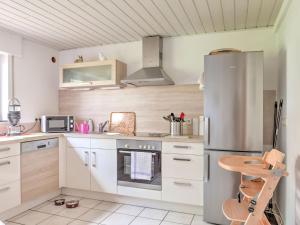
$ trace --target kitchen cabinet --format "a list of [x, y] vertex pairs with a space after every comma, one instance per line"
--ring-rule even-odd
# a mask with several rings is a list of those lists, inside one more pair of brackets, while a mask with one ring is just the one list
[[188, 204], [195, 205], [203, 205], [203, 182], [200, 181], [190, 180], [171, 178], [163, 178], [162, 200], [172, 202]]
[[0, 145], [0, 213], [17, 206], [21, 204], [21, 193], [20, 186], [21, 188], [20, 179], [20, 145], [21, 144], [17, 143], [10, 144]]
[[[203, 178], [204, 170], [203, 172], [204, 165], [203, 156], [204, 152], [204, 148], [203, 144], [199, 143], [166, 142], [162, 142], [162, 200], [172, 202], [195, 205], [203, 206]], [[178, 193], [183, 193], [185, 194], [178, 195]]]
[[0, 213], [15, 207], [21, 204], [21, 195], [20, 184], [20, 180], [17, 181], [3, 185], [0, 185]]
[[110, 139], [102, 139], [80, 138], [67, 138], [67, 173], [66, 177], [67, 183], [67, 187], [72, 188], [78, 189], [95, 191], [109, 193], [117, 193], [117, 159], [116, 140]]
[[90, 190], [90, 149], [88, 148], [72, 147], [68, 147], [67, 150], [67, 177], [66, 175], [67, 181], [67, 187], [85, 190]]
[[106, 149], [91, 149], [91, 191], [96, 191], [110, 193], [116, 193], [117, 191], [117, 152], [116, 150]]
[[120, 85], [121, 80], [126, 77], [127, 69], [126, 64], [117, 60], [106, 60], [102, 61], [95, 61], [79, 63], [70, 64], [62, 66], [60, 70], [60, 88], [92, 88], [104, 86], [113, 86]]

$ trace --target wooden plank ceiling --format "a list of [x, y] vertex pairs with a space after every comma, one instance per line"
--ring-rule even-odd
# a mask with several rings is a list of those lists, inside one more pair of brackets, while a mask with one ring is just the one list
[[29, 39], [42, 43], [60, 50], [141, 40], [142, 37], [151, 35], [174, 36], [187, 35], [263, 27], [273, 26], [283, 1], [284, 0], [0, 0], [0, 27], [16, 32]]

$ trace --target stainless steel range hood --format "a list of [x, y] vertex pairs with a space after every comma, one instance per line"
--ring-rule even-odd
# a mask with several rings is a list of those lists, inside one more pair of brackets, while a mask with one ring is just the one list
[[170, 85], [174, 85], [174, 83], [171, 79], [165, 72], [162, 67], [162, 47], [163, 41], [160, 36], [152, 36], [143, 38], [142, 42], [143, 46], [142, 48], [143, 52], [143, 68], [128, 76], [127, 79], [120, 81], [124, 84], [130, 84], [136, 86], [151, 86]]

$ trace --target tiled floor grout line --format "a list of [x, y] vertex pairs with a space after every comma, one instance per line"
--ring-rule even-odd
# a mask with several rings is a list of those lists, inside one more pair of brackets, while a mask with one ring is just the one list
[[[60, 217], [67, 219], [70, 219], [70, 222], [66, 224], [70, 224], [77, 220], [79, 221], [101, 225], [104, 221], [115, 213], [129, 216], [133, 216], [133, 220], [127, 225], [133, 224], [134, 222], [137, 218], [141, 218], [160, 221], [159, 225], [160, 224], [164, 222], [172, 222], [166, 220], [167, 216], [172, 212], [176, 213], [187, 214], [192, 216], [190, 223], [186, 225], [191, 225], [193, 222], [195, 218], [196, 214], [186, 213], [177, 211], [161, 209], [160, 208], [144, 207], [145, 206], [136, 205], [128, 203], [124, 203], [109, 201], [83, 197], [68, 195], [61, 194], [57, 196], [38, 205], [30, 209], [26, 210], [26, 211], [7, 220], [7, 221], [12, 222], [18, 224], [24, 225], [25, 224], [15, 222], [10, 219], [12, 219], [24, 213], [25, 214], [20, 217], [21, 218], [31, 212], [37, 212], [49, 215], [46, 218], [41, 220], [37, 225], [41, 224], [42, 223], [50, 218], [55, 216]], [[89, 200], [94, 200], [99, 202], [95, 205], [91, 207], [81, 206], [79, 206], [88, 210], [86, 211], [85, 211], [74, 218], [60, 215], [59, 214], [64, 208], [61, 209], [60, 212], [54, 213], [42, 211], [39, 211], [39, 209], [48, 205], [44, 203], [54, 204], [54, 200], [58, 198], [60, 198], [58, 197], [65, 198], [70, 197], [72, 200], [72, 197], [77, 198], [79, 201], [84, 199]], [[97, 223], [90, 221], [80, 219], [80, 217], [92, 210], [106, 211], [109, 214], [103, 218], [100, 222], [101, 223]], [[166, 213], [163, 217], [162, 219], [155, 219], [141, 216], [141, 214], [147, 209], [152, 209], [157, 210], [166, 211]], [[117, 212], [122, 206], [126, 206], [126, 205], [130, 206], [139, 207], [143, 209], [136, 215], [129, 214], [121, 212]], [[106, 202], [118, 204], [120, 205], [117, 207], [112, 211], [107, 210], [103, 209], [98, 209], [94, 208]], [[181, 225], [182, 223], [173, 222], [171, 223], [179, 224]], [[36, 208], [40, 205], [43, 205], [39, 208]]]

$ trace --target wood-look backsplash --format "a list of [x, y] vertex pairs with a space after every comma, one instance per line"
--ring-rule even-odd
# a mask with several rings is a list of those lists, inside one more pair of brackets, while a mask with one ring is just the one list
[[173, 86], [164, 86], [131, 88], [127, 88], [116, 90], [102, 90], [84, 91], [60, 90], [59, 97], [59, 108], [60, 114], [70, 114], [75, 116], [78, 120], [82, 120], [92, 118], [96, 124], [97, 123], [108, 120], [111, 112], [136, 112], [136, 132], [169, 132], [169, 123], [161, 118], [162, 116], [167, 115], [173, 112], [177, 114], [184, 112], [188, 118], [203, 116], [203, 97], [202, 93], [199, 89], [199, 85], [175, 85]]
[[[73, 115], [79, 120], [92, 119], [97, 123], [108, 120], [111, 112], [136, 112], [136, 128], [137, 132], [169, 132], [169, 123], [161, 118], [163, 115], [167, 115], [173, 112], [178, 115], [181, 111], [191, 118], [203, 115], [203, 93], [199, 89], [199, 85], [176, 85], [174, 86], [140, 87], [138, 88], [126, 88], [118, 90], [105, 90], [83, 91], [61, 90], [59, 96], [59, 106], [60, 114], [69, 114]], [[276, 95], [276, 91], [264, 91], [264, 144], [272, 144], [273, 113], [273, 105]]]

